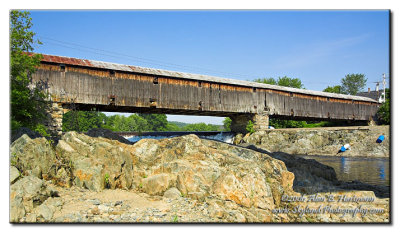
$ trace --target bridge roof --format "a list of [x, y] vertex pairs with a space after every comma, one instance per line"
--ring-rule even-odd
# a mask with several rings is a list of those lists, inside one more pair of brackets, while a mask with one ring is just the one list
[[332, 93], [317, 91], [294, 88], [279, 86], [248, 81], [233, 79], [223, 78], [205, 75], [188, 73], [173, 71], [142, 67], [138, 66], [126, 65], [107, 62], [83, 59], [43, 54], [42, 62], [47, 62], [61, 64], [71, 65], [96, 68], [119, 71], [148, 74], [152, 75], [194, 80], [206, 81], [210, 82], [228, 84], [243, 86], [277, 90], [311, 95], [335, 98], [373, 102], [377, 103], [376, 100], [366, 97]]

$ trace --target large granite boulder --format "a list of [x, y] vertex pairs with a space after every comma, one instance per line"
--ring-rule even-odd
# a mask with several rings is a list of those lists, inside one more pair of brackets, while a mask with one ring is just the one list
[[129, 148], [131, 152], [136, 158], [136, 169], [134, 179], [134, 185], [150, 195], [162, 195], [168, 188], [176, 187], [182, 195], [195, 199], [202, 200], [211, 194], [223, 200], [230, 200], [241, 206], [268, 209], [274, 208], [275, 204], [279, 204], [281, 195], [286, 192], [292, 192], [293, 176], [286, 168], [284, 163], [265, 154], [215, 141], [203, 140], [194, 135], [188, 135], [180, 137], [159, 140], [147, 139], [141, 140]]
[[[64, 164], [67, 164], [74, 185], [87, 188], [94, 191], [100, 191], [105, 188], [109, 188], [113, 189], [118, 188], [131, 188], [133, 176], [133, 165], [132, 156], [127, 148], [128, 145], [121, 143], [117, 141], [104, 138], [94, 138], [83, 134], [79, 134], [75, 132], [67, 132], [59, 141], [56, 147], [56, 152], [60, 157]], [[65, 178], [65, 175], [59, 175]]]
[[50, 178], [55, 176], [56, 170], [55, 164], [57, 164], [57, 160], [55, 152], [52, 147], [50, 143], [44, 138], [39, 138], [31, 139], [28, 135], [24, 134], [19, 138], [12, 143], [10, 151], [10, 157], [11, 165], [15, 167], [24, 175], [33, 175], [39, 178]]
[[12, 166], [10, 168], [10, 184], [13, 184], [20, 176], [21, 175], [19, 171], [16, 167]]
[[44, 182], [44, 181], [34, 176], [26, 176], [13, 184], [10, 188], [10, 222], [18, 222], [22, 219], [28, 214], [33, 212], [36, 207], [41, 205], [44, 201], [53, 195], [54, 197], [54, 191], [48, 188]]

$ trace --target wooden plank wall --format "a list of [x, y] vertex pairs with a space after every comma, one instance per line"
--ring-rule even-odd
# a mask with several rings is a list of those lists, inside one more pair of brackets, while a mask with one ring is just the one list
[[[264, 111], [269, 111], [271, 115], [282, 116], [290, 116], [297, 118], [337, 119], [360, 120], [367, 120], [377, 112], [378, 105], [374, 103], [337, 99], [266, 89], [239, 86], [201, 81], [178, 79], [166, 77], [158, 77], [149, 75], [67, 66], [62, 70], [57, 64], [42, 64], [38, 71], [33, 75], [33, 80], [47, 80], [50, 86], [49, 90], [54, 101], [64, 103], [87, 104], [91, 105], [106, 106], [112, 104], [116, 106], [128, 106], [142, 108], [158, 108], [175, 110], [180, 113], [190, 109], [190, 114], [203, 113], [217, 113], [221, 116], [238, 113], [260, 113]], [[111, 103], [113, 97], [115, 102]]]

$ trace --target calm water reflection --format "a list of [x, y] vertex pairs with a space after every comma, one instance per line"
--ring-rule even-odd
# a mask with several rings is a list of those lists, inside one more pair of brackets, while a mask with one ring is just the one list
[[356, 180], [370, 184], [375, 185], [389, 185], [389, 171], [390, 173], [389, 158], [370, 158], [344, 157], [322, 156], [310, 156], [300, 156], [306, 159], [314, 159], [319, 162], [332, 167], [336, 170], [337, 177], [339, 180], [348, 181]]

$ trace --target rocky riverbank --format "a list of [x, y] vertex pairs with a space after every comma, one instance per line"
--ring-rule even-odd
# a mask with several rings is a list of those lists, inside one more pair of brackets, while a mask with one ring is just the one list
[[[13, 142], [11, 146], [10, 191], [10, 222], [209, 222], [389, 222], [389, 199], [365, 186], [357, 190], [337, 181], [334, 170], [313, 161], [300, 161], [298, 166], [289, 163], [288, 154], [276, 154], [257, 148], [245, 148], [214, 141], [200, 139], [194, 135], [159, 140], [144, 139], [132, 145], [101, 137], [92, 137], [74, 132], [67, 132], [54, 146], [43, 138], [32, 139], [24, 135]], [[358, 199], [354, 201], [339, 201], [344, 196]], [[311, 201], [289, 201], [290, 198], [304, 198]], [[314, 212], [321, 206], [325, 206], [321, 213]], [[359, 200], [368, 197], [374, 201]], [[328, 198], [336, 200], [329, 203]]]
[[[356, 126], [354, 127], [334, 127], [302, 129], [278, 129], [263, 131], [245, 135], [241, 134], [236, 135], [233, 141], [235, 145], [246, 144], [244, 145], [252, 144], [263, 149], [273, 152], [283, 152], [291, 154], [316, 155], [341, 156], [379, 157], [389, 157], [390, 153], [390, 126]], [[343, 144], [350, 144], [352, 149], [339, 154], [337, 153]], [[376, 140], [380, 135], [385, 135], [385, 140], [381, 143], [377, 143]]]

